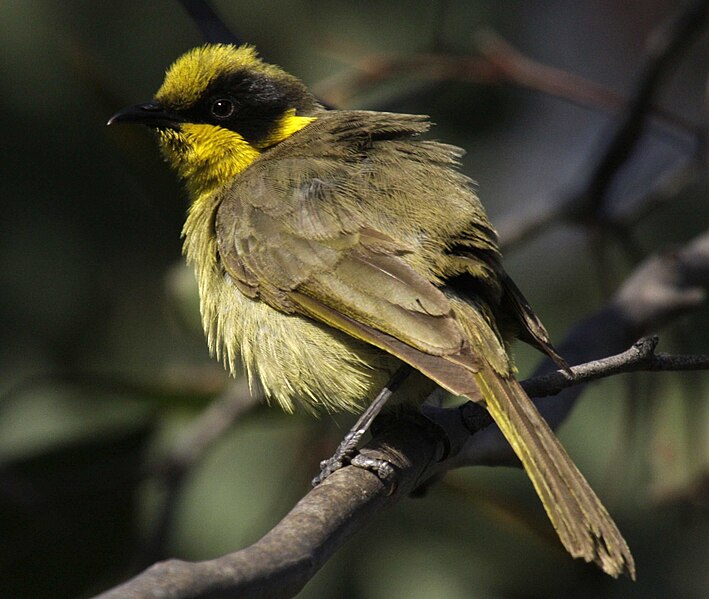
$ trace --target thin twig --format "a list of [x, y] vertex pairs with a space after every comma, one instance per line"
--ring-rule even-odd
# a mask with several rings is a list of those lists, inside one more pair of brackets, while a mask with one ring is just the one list
[[[607, 305], [595, 314], [579, 322], [569, 333], [559, 348], [560, 354], [570, 363], [580, 364], [624, 351], [634, 341], [669, 324], [681, 316], [706, 304], [709, 288], [709, 230], [682, 247], [647, 259], [626, 280]], [[452, 461], [451, 466], [479, 464], [494, 465], [514, 465], [518, 463], [508, 444], [495, 427], [489, 427], [469, 439], [462, 450]], [[535, 404], [553, 429], [565, 420], [586, 387], [582, 385], [575, 385], [565, 389], [555, 396], [535, 398]], [[535, 372], [534, 377], [552, 372], [556, 368], [547, 360]]]
[[[458, 56], [442, 53], [422, 53], [403, 56], [380, 54], [371, 54], [351, 63], [351, 70], [333, 75], [313, 85], [315, 91], [335, 105], [346, 105], [355, 96], [384, 81], [402, 75], [436, 81], [446, 80], [468, 82], [484, 85], [510, 84], [544, 93], [595, 110], [618, 112], [625, 104], [625, 98], [610, 88], [573, 74], [535, 61], [523, 54], [490, 30], [485, 30], [476, 35], [481, 54]], [[676, 128], [692, 132], [695, 128], [692, 124], [659, 110], [656, 116]]]
[[709, 355], [685, 355], [656, 354], [655, 350], [660, 338], [656, 336], [642, 338], [626, 351], [616, 355], [571, 367], [572, 376], [562, 370], [525, 380], [521, 383], [526, 392], [532, 397], [542, 397], [556, 394], [568, 387], [624, 373], [643, 371], [709, 370]]
[[[627, 104], [627, 98], [613, 89], [570, 72], [535, 61], [525, 55], [492, 30], [486, 29], [475, 34], [477, 45], [482, 54], [503, 74], [502, 79], [509, 83], [547, 94], [581, 106], [612, 113], [622, 110]], [[655, 104], [649, 106], [649, 112], [657, 121], [680, 131], [694, 135], [697, 127], [694, 123]]]
[[[497, 81], [490, 81], [497, 84], [504, 83], [513, 84], [546, 94], [582, 106], [610, 113], [615, 113], [623, 109], [627, 102], [626, 98], [611, 88], [562, 69], [541, 63], [532, 59], [521, 52], [491, 29], [480, 30], [475, 36], [476, 45], [480, 52], [496, 69]], [[665, 111], [658, 107], [654, 114], [660, 119], [678, 128], [690, 131], [695, 130], [693, 125]]]
[[[611, 88], [564, 70], [541, 63], [525, 55], [491, 29], [483, 29], [474, 35], [479, 54], [458, 56], [439, 52], [421, 53], [403, 56], [380, 54], [369, 54], [358, 60], [349, 60], [349, 53], [337, 54], [339, 59], [350, 64], [351, 70], [336, 74], [313, 85], [313, 89], [332, 104], [339, 106], [347, 105], [353, 97], [382, 82], [401, 75], [434, 81], [449, 80], [496, 86], [506, 84], [533, 90], [590, 109], [613, 113], [620, 112], [627, 103], [627, 99]], [[680, 131], [694, 135], [697, 125], [654, 105], [650, 111], [658, 121]]]
[[[534, 399], [556, 395], [565, 389], [590, 382], [626, 373], [668, 371], [688, 371], [709, 370], [709, 355], [674, 355], [654, 352], [660, 339], [656, 335], [640, 339], [628, 349], [618, 354], [571, 367], [570, 373], [564, 370], [556, 370], [546, 374], [535, 376], [520, 382], [527, 394]], [[473, 434], [488, 427], [493, 421], [488, 412], [479, 405], [469, 401], [457, 408], [468, 432]], [[448, 431], [451, 409], [429, 407], [426, 411], [427, 417], [437, 422], [443, 429]]]

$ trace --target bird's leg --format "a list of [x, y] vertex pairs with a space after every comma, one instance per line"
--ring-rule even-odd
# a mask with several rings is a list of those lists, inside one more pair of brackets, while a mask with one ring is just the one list
[[391, 465], [384, 460], [357, 455], [357, 448], [360, 441], [391, 396], [400, 386], [409, 374], [411, 369], [408, 365], [402, 365], [393, 375], [370, 405], [361, 415], [355, 424], [346, 435], [331, 458], [324, 460], [320, 463], [321, 471], [312, 481], [312, 486], [317, 486], [330, 475], [350, 462], [356, 466], [375, 472], [380, 478], [387, 478], [391, 471]]

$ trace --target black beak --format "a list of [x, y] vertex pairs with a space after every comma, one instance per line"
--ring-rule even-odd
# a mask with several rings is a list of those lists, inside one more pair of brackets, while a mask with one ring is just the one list
[[161, 105], [155, 102], [150, 102], [127, 107], [119, 111], [115, 114], [107, 121], [107, 125], [111, 125], [119, 123], [136, 123], [154, 127], [174, 127], [185, 120], [178, 115], [165, 110]]

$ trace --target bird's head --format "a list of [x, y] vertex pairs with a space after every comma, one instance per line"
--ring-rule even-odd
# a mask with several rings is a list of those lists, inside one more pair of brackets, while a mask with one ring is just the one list
[[164, 81], [151, 102], [128, 107], [115, 114], [107, 123], [139, 123], [155, 128], [162, 150], [167, 160], [185, 180], [194, 198], [212, 191], [235, 176], [250, 164], [266, 149], [285, 139], [312, 121], [320, 106], [302, 82], [275, 65], [264, 63], [252, 47], [221, 44], [209, 44], [191, 50], [179, 58], [167, 71]]

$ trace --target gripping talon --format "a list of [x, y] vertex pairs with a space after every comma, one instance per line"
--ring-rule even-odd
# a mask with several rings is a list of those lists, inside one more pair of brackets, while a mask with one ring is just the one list
[[393, 465], [386, 460], [382, 459], [369, 457], [361, 454], [358, 454], [351, 459], [351, 465], [373, 472], [379, 479], [385, 482], [389, 482], [393, 479], [395, 471]]
[[353, 438], [346, 438], [337, 449], [333, 456], [326, 460], [320, 461], [320, 472], [311, 482], [312, 486], [315, 487], [324, 481], [328, 477], [335, 472], [350, 463], [357, 450], [356, 446], [359, 438], [355, 439], [353, 444]]

